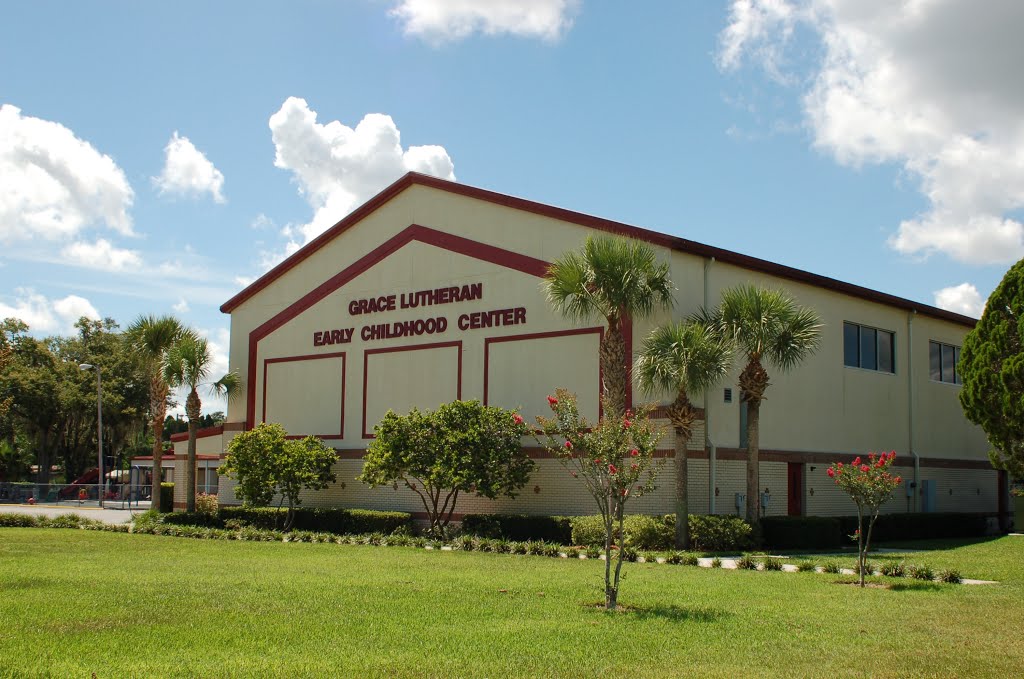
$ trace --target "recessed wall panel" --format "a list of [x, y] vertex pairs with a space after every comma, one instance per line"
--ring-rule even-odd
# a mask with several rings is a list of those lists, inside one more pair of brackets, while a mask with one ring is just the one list
[[318, 435], [324, 438], [342, 438], [344, 417], [345, 353], [327, 355], [266, 359], [264, 366], [264, 398], [263, 421], [280, 423], [292, 436]]

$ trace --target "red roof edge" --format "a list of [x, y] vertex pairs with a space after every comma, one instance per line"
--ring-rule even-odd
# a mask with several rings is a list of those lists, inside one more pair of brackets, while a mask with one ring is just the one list
[[[207, 437], [214, 436], [222, 434], [224, 429], [223, 425], [217, 425], [217, 426], [199, 429], [197, 433], [197, 439]], [[180, 433], [172, 434], [169, 439], [173, 442], [188, 441], [188, 432], [182, 432]]]
[[410, 186], [417, 184], [484, 201], [553, 218], [610, 233], [641, 240], [672, 249], [806, 284], [831, 290], [870, 301], [918, 313], [973, 328], [977, 321], [971, 317], [795, 268], [674, 236], [562, 208], [552, 206], [410, 171], [223, 304], [220, 308], [223, 313], [229, 313], [288, 271], [292, 269], [336, 237], [356, 224]]

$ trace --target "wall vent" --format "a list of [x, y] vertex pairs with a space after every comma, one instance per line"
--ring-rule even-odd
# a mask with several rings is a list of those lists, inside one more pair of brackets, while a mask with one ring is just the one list
[[732, 388], [724, 388], [724, 403], [732, 403]]

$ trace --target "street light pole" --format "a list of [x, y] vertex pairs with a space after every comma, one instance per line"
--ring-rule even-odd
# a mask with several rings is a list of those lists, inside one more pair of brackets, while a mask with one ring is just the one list
[[89, 370], [95, 368], [97, 376], [97, 391], [98, 395], [97, 408], [97, 422], [99, 477], [98, 481], [99, 485], [98, 495], [100, 508], [103, 508], [104, 476], [103, 444], [102, 433], [102, 396], [101, 367], [85, 363], [79, 365], [81, 370]]

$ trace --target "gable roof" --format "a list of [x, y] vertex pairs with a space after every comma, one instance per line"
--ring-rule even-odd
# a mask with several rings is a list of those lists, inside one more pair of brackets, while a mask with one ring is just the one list
[[644, 241], [678, 251], [723, 262], [747, 269], [802, 283], [974, 328], [977, 319], [893, 295], [769, 261], [659, 232], [499, 193], [410, 171], [231, 298], [220, 307], [221, 312], [229, 313], [341, 234], [355, 225], [410, 186], [419, 185], [571, 223], [601, 231]]

